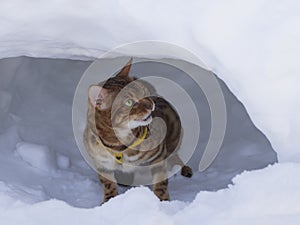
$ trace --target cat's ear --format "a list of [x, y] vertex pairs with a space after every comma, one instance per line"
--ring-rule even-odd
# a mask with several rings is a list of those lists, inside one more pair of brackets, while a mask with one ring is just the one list
[[109, 95], [108, 90], [100, 86], [96, 85], [91, 85], [89, 88], [89, 102], [96, 108], [101, 109], [99, 110], [104, 110], [109, 108]]
[[121, 70], [116, 76], [119, 77], [128, 77], [131, 67], [133, 59], [132, 57], [128, 62]]

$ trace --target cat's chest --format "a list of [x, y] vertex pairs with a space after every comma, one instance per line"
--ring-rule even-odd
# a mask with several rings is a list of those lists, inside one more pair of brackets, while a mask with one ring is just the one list
[[138, 166], [141, 162], [138, 160], [142, 157], [143, 153], [138, 151], [134, 152], [134, 153], [130, 151], [119, 152], [115, 152], [102, 146], [96, 145], [92, 147], [94, 149], [91, 154], [92, 158], [93, 158], [97, 168], [99, 168], [107, 170], [119, 170], [125, 172], [132, 172], [136, 170], [136, 166]]

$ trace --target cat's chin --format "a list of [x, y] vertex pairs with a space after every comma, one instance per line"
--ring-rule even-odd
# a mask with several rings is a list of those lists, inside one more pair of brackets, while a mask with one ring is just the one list
[[134, 129], [141, 126], [145, 126], [149, 125], [152, 121], [152, 117], [150, 114], [149, 116], [142, 120], [133, 120], [129, 122], [129, 125], [130, 129]]

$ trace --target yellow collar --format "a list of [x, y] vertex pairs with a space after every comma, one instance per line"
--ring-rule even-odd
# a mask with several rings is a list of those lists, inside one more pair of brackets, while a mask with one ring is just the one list
[[[115, 159], [118, 164], [122, 164], [123, 162], [123, 153], [121, 152], [115, 152], [107, 147], [105, 147], [98, 136], [95, 136], [96, 138], [97, 143], [102, 146], [108, 151], [112, 154], [113, 154]], [[132, 149], [137, 146], [141, 144], [145, 139], [147, 135], [148, 130], [145, 126], [143, 134], [141, 138], [139, 138], [135, 141], [129, 146], [128, 145], [127, 149]]]

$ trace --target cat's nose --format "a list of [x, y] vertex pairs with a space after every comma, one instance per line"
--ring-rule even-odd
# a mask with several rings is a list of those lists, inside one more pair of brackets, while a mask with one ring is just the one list
[[139, 105], [144, 107], [146, 109], [153, 111], [155, 107], [154, 102], [149, 98], [144, 98], [143, 100], [142, 98], [139, 102]]

